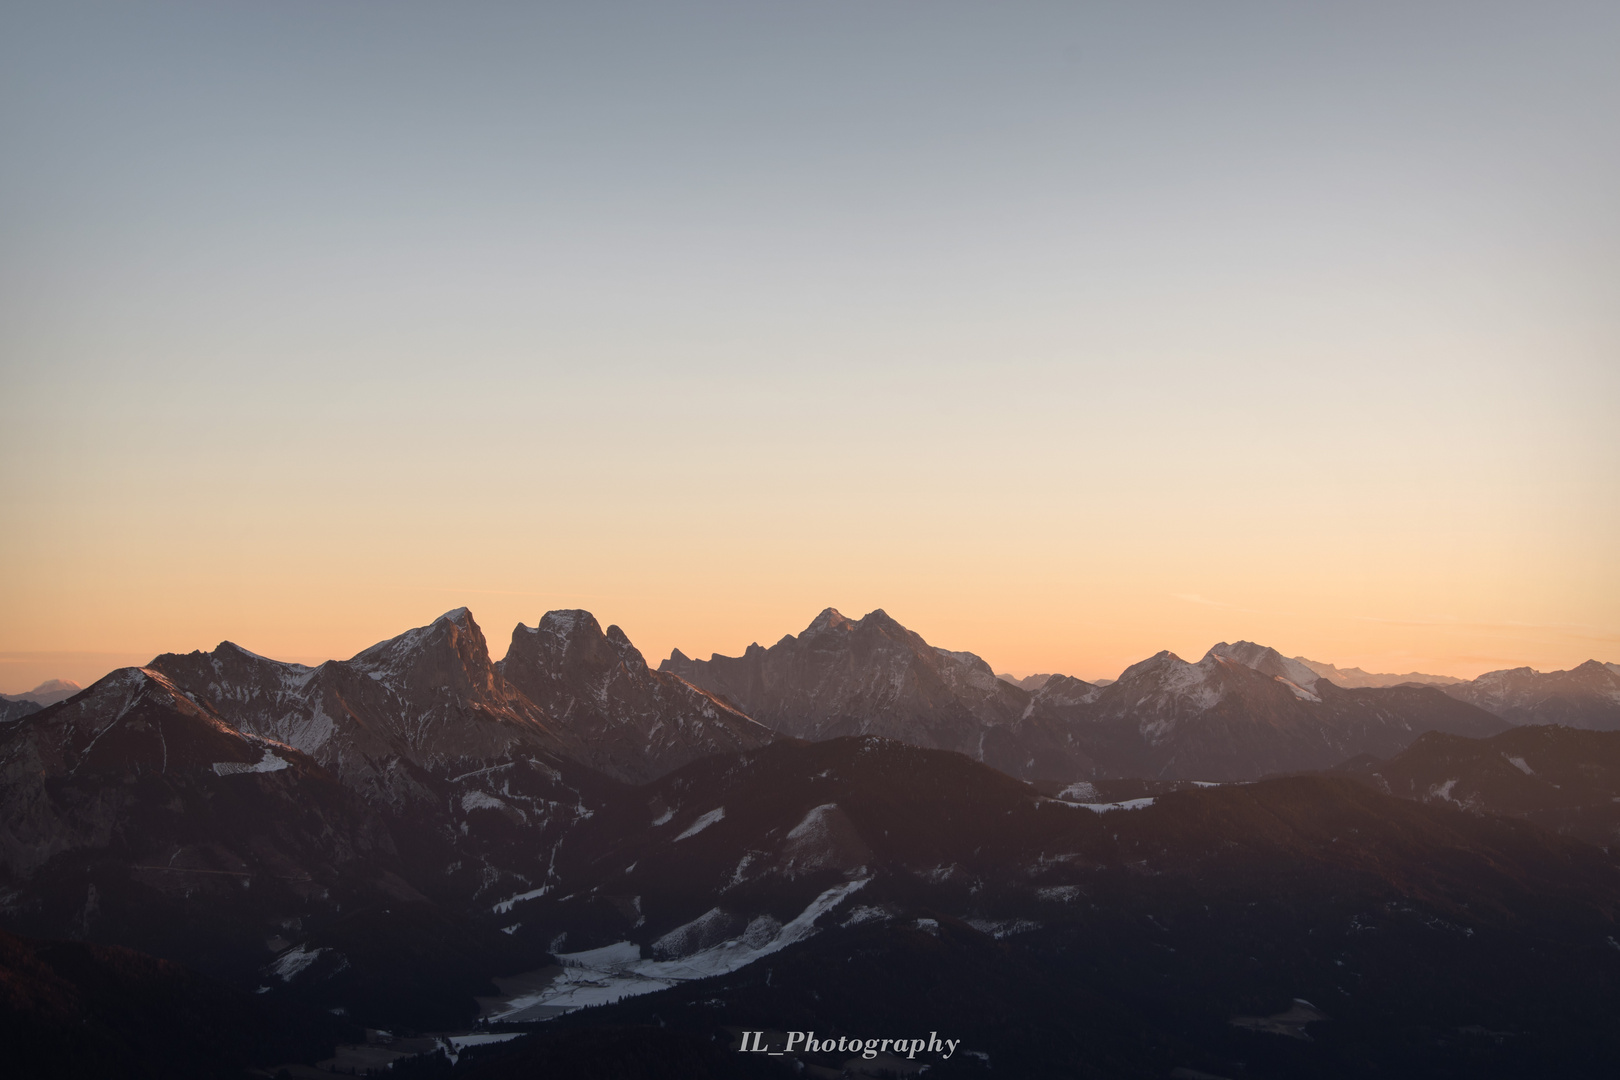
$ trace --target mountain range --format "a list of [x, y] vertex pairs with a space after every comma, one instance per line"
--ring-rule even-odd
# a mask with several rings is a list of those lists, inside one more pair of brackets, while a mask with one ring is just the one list
[[[492, 661], [483, 632], [464, 608], [344, 659], [310, 667], [268, 660], [226, 641], [210, 652], [167, 654], [0, 724], [0, 1026], [89, 1024], [101, 1047], [127, 1045], [139, 1026], [106, 1014], [104, 987], [173, 986], [177, 1002], [216, 979], [249, 1039], [217, 1053], [310, 1059], [312, 1040], [367, 1039], [353, 1054], [394, 1054], [404, 1077], [449, 1059], [406, 1060], [358, 1031], [463, 1031], [480, 1017], [507, 1032], [547, 1022], [545, 1037], [459, 1051], [458, 1074], [531, 1075], [536, 1061], [566, 1062], [596, 1046], [603, 1021], [708, 1064], [692, 1075], [776, 1075], [769, 1065], [715, 1064], [711, 1035], [795, 1023], [858, 1032], [863, 1010], [897, 1023], [955, 1024], [1008, 1075], [1519, 1075], [1538, 1055], [1563, 1055], [1567, 1075], [1599, 1075], [1620, 1053], [1603, 1039], [1600, 1014], [1620, 984], [1617, 733], [1530, 724], [1548, 711], [1608, 725], [1613, 665], [1542, 676], [1526, 669], [1457, 684], [1342, 687], [1302, 660], [1251, 642], [1220, 643], [1193, 663], [1163, 652], [1103, 684], [1051, 673], [1025, 686], [998, 677], [981, 657], [934, 647], [880, 610], [852, 620], [828, 608], [802, 633], [741, 655], [695, 662], [678, 651], [653, 670], [618, 626], [602, 627], [588, 611], [547, 612]], [[936, 1065], [939, 1075], [976, 1075], [977, 1057]], [[278, 1042], [264, 1034], [284, 1021], [303, 1035]], [[848, 1064], [802, 1059], [803, 1076]], [[113, 1050], [95, 1050], [83, 1075], [96, 1075]]]
[[1318, 676], [1329, 680], [1342, 687], [1349, 688], [1383, 687], [1399, 685], [1405, 683], [1415, 683], [1441, 686], [1457, 684], [1466, 681], [1452, 676], [1433, 675], [1414, 672], [1404, 674], [1370, 673], [1358, 667], [1343, 669], [1332, 664], [1310, 660], [1304, 657], [1294, 657], [1296, 661], [1308, 668]]
[[1557, 724], [1594, 730], [1620, 730], [1620, 665], [1590, 660], [1570, 670], [1544, 673], [1525, 667], [1489, 672], [1469, 682], [1445, 686], [1445, 693], [1485, 709], [1514, 724]]
[[753, 644], [741, 657], [714, 656], [701, 662], [676, 651], [660, 667], [736, 704], [741, 710], [783, 733], [807, 739], [873, 734], [922, 746], [961, 752], [1020, 778], [1047, 781], [1129, 776], [1219, 780], [1254, 777], [1277, 771], [1326, 768], [1359, 753], [1391, 754], [1428, 729], [1464, 735], [1494, 734], [1507, 724], [1482, 709], [1463, 707], [1434, 688], [1411, 686], [1342, 690], [1301, 662], [1249, 642], [1217, 645], [1195, 664], [1165, 652], [1133, 666], [1105, 686], [1055, 674], [1029, 681], [1034, 690], [998, 677], [987, 663], [972, 653], [935, 648], [879, 609], [856, 621], [827, 608], [799, 636], [788, 635], [768, 648]]
[[206, 701], [245, 732], [281, 741], [310, 755], [353, 785], [396, 801], [421, 795], [409, 767], [440, 771], [511, 756], [564, 756], [617, 779], [638, 781], [707, 754], [764, 745], [775, 733], [681, 681], [651, 670], [616, 625], [604, 632], [589, 612], [551, 611], [533, 628], [517, 625], [505, 659], [493, 663], [482, 632], [467, 609], [459, 608], [422, 627], [376, 645], [345, 661], [331, 661], [313, 668], [267, 660], [226, 641], [212, 652], [160, 656], [149, 665], [199, 701]]

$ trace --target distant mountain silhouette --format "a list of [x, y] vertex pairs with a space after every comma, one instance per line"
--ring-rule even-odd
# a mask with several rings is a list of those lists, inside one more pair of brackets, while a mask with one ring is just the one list
[[1446, 687], [1447, 694], [1482, 708], [1514, 724], [1556, 724], [1593, 730], [1620, 731], [1620, 665], [1590, 660], [1570, 670], [1544, 673], [1525, 667], [1489, 672], [1471, 681]]
[[1466, 681], [1452, 676], [1432, 675], [1414, 672], [1404, 674], [1370, 673], [1358, 667], [1342, 669], [1332, 664], [1310, 660], [1304, 657], [1295, 657], [1294, 660], [1310, 669], [1318, 676], [1327, 679], [1344, 688], [1375, 688], [1414, 683], [1442, 686], [1457, 684]]

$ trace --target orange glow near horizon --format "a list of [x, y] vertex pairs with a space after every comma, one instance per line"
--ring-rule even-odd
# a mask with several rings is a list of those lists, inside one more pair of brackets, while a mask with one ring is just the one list
[[855, 618], [878, 606], [937, 646], [979, 653], [999, 673], [1058, 672], [1091, 679], [1115, 677], [1125, 667], [1164, 648], [1193, 660], [1218, 641], [1255, 640], [1294, 655], [1372, 671], [1474, 676], [1484, 671], [1527, 664], [1545, 671], [1620, 657], [1616, 636], [1592, 627], [1487, 620], [1478, 616], [1430, 615], [1411, 605], [1369, 616], [1338, 597], [1317, 599], [1317, 614], [1288, 605], [1286, 587], [1240, 594], [1252, 607], [1189, 593], [1147, 592], [1120, 586], [1095, 590], [1075, 582], [956, 582], [950, 595], [914, 580], [885, 592], [875, 583], [829, 596], [812, 587], [793, 587], [784, 601], [739, 582], [729, 591], [691, 589], [684, 599], [673, 588], [649, 589], [650, 601], [632, 592], [512, 590], [346, 583], [333, 579], [320, 586], [279, 588], [274, 602], [255, 608], [239, 595], [224, 603], [163, 604], [156, 598], [131, 597], [135, 611], [100, 620], [85, 634], [65, 625], [34, 627], [60, 636], [11, 637], [0, 651], [0, 690], [15, 694], [54, 676], [87, 683], [115, 667], [146, 662], [160, 652], [208, 650], [226, 639], [273, 658], [311, 664], [348, 656], [455, 607], [468, 606], [483, 629], [494, 660], [504, 655], [514, 625], [533, 625], [547, 609], [583, 606], [605, 625], [619, 623], [654, 666], [675, 647], [694, 657], [740, 654], [754, 640], [768, 646], [785, 634], [797, 634], [826, 605]]
[[[92, 678], [102, 660], [53, 663], [47, 654], [98, 653], [148, 659], [159, 652], [210, 649], [224, 638], [278, 659], [342, 658], [458, 606], [471, 607], [499, 658], [513, 626], [555, 608], [580, 607], [623, 628], [654, 663], [675, 647], [705, 658], [798, 632], [827, 605], [856, 617], [879, 606], [936, 645], [978, 653], [1000, 672], [1106, 677], [1163, 648], [1194, 659], [1217, 641], [1247, 639], [1344, 667], [1463, 676], [1521, 664], [1547, 670], [1620, 657], [1620, 508], [1601, 458], [1547, 480], [1580, 445], [1568, 433], [1587, 425], [1594, 450], [1615, 439], [1600, 398], [1557, 404], [1519, 392], [1514, 404], [1538, 418], [1537, 434], [1503, 441], [1495, 408], [1449, 418], [1363, 398], [1295, 418], [1266, 395], [1225, 395], [1221, 382], [1190, 370], [1176, 409], [1085, 410], [1073, 385], [1063, 399], [1020, 406], [960, 373], [921, 393], [892, 375], [886, 387], [845, 371], [812, 402], [707, 399], [656, 380], [606, 381], [581, 389], [533, 380], [492, 403], [441, 381], [379, 406], [340, 386], [310, 405], [214, 390], [211, 412], [153, 395], [134, 413], [117, 385], [97, 390], [16, 452], [8, 479], [11, 527], [0, 531], [0, 686], [12, 693], [47, 677]], [[349, 424], [286, 420], [312, 408], [355, 412]]]

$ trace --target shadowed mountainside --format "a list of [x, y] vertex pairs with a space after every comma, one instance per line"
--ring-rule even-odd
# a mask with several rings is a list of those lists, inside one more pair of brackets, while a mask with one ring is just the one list
[[1488, 739], [1467, 739], [1435, 733], [1427, 733], [1402, 752], [1385, 761], [1363, 756], [1341, 765], [1335, 772], [1365, 780], [1383, 792], [1430, 803], [1453, 805], [1471, 811], [1524, 818], [1556, 832], [1579, 837], [1612, 850], [1620, 840], [1620, 732], [1596, 732], [1549, 725], [1533, 725], [1514, 729]]

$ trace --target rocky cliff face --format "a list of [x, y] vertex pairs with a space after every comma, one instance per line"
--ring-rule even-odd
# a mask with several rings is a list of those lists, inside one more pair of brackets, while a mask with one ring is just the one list
[[159, 656], [151, 664], [191, 698], [212, 708], [241, 731], [281, 741], [311, 756], [354, 788], [395, 805], [430, 797], [416, 771], [457, 771], [510, 756], [535, 755], [554, 761], [567, 750], [567, 740], [549, 727], [541, 710], [506, 685], [491, 662], [484, 636], [465, 608], [369, 648], [347, 661], [331, 661], [314, 668], [268, 660], [226, 641], [211, 653]]
[[508, 686], [541, 709], [554, 729], [564, 734], [569, 755], [612, 776], [634, 782], [648, 781], [705, 755], [751, 749], [772, 741], [777, 735], [730, 704], [668, 672], [652, 670], [618, 625], [604, 631], [589, 611], [549, 611], [534, 628], [518, 624], [506, 656], [496, 667]]
[[855, 621], [829, 607], [800, 634], [786, 636], [768, 649], [753, 645], [740, 657], [713, 656], [709, 661], [694, 661], [676, 651], [661, 667], [714, 694], [723, 695], [753, 717], [787, 735], [813, 740], [860, 734], [878, 735], [925, 747], [955, 750], [980, 758], [980, 737], [987, 728], [1008, 726], [1021, 719], [1030, 702], [1029, 693], [996, 677], [989, 665], [973, 654], [937, 649], [878, 609]]
[[1592, 730], [1620, 730], [1620, 665], [1588, 661], [1571, 670], [1542, 673], [1527, 667], [1489, 672], [1470, 682], [1446, 686], [1445, 693], [1489, 711], [1513, 724], [1555, 724]]

